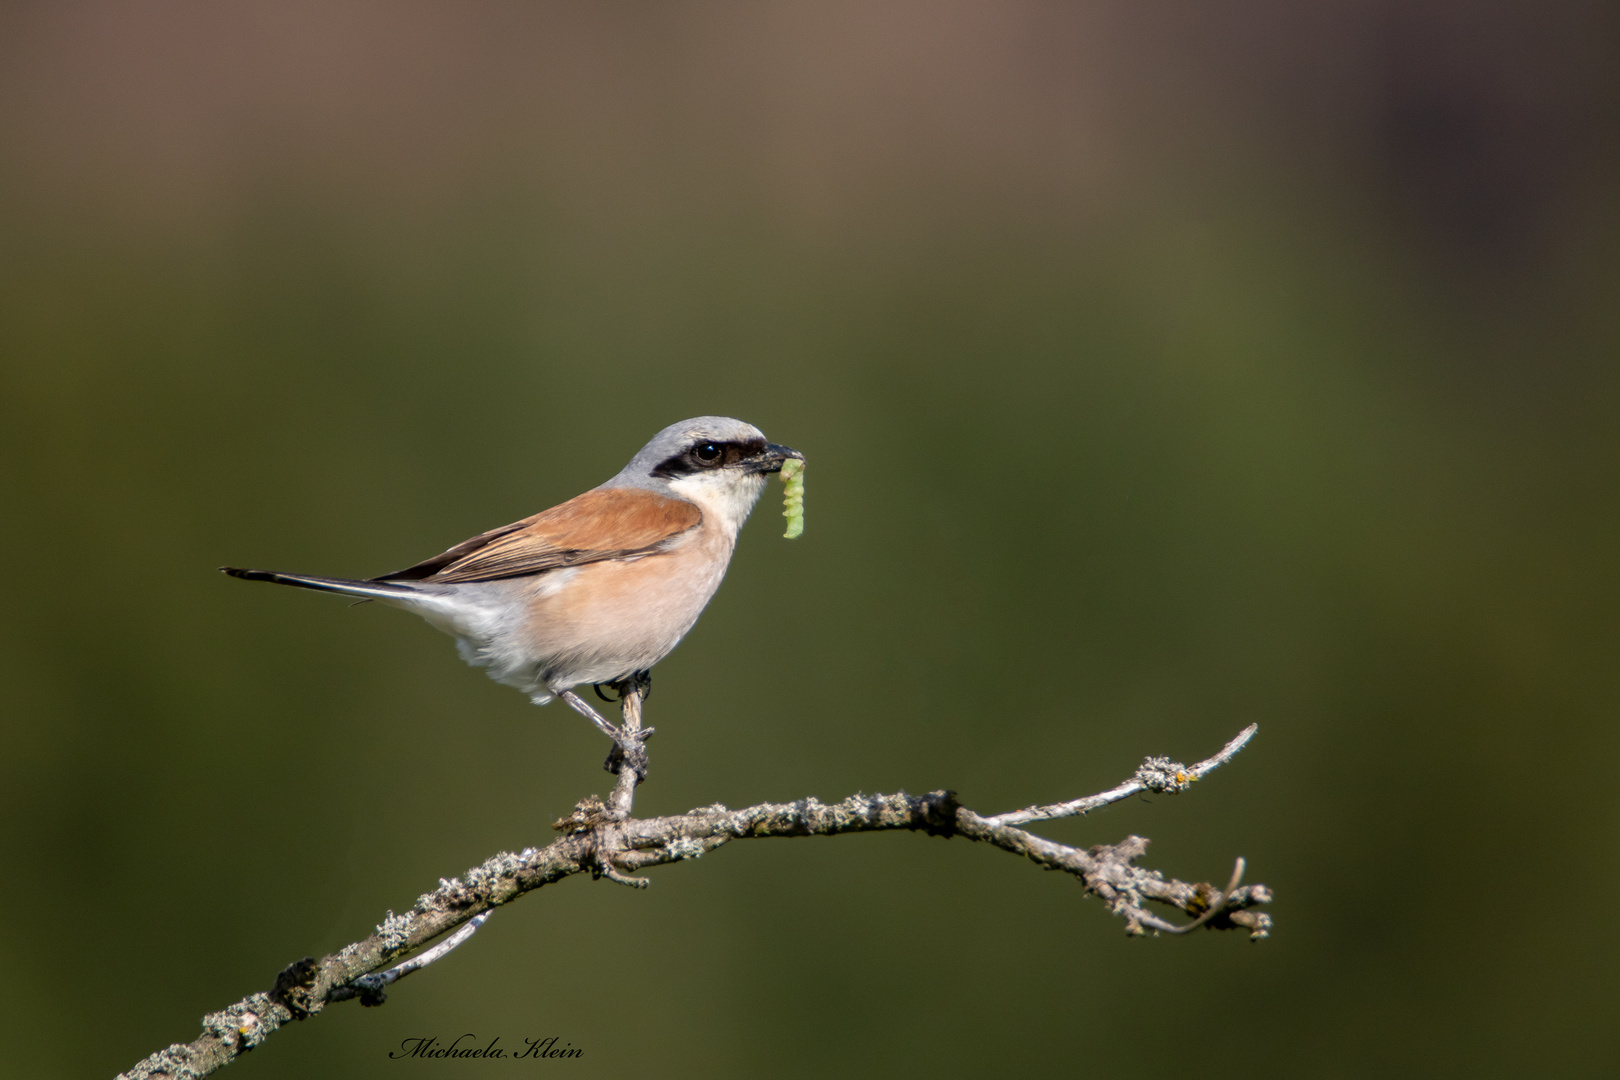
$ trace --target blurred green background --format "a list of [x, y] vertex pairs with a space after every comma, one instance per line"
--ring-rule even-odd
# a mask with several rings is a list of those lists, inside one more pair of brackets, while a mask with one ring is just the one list
[[1001, 853], [906, 834], [746, 844], [661, 872], [645, 894], [575, 878], [503, 910], [454, 958], [400, 986], [383, 1010], [338, 1006], [230, 1067], [228, 1076], [469, 1075], [501, 1066], [387, 1060], [405, 1037], [556, 1036], [586, 1050], [574, 1077], [981, 1075], [1172, 1068], [1208, 1076], [1602, 1076], [1620, 1056], [1609, 898], [1617, 889], [1620, 344], [1620, 19], [1600, 3], [1172, 2], [115, 4], [13, 2], [0, 13], [0, 478], [6, 582], [0, 645], [0, 1007], [10, 1076], [106, 1076], [197, 1030], [200, 1015], [267, 986], [285, 963], [349, 943], [424, 890], [495, 852], [548, 841], [550, 821], [607, 784], [598, 734], [463, 667], [447, 639], [403, 613], [224, 579], [222, 563], [361, 577], [394, 569], [605, 480], [661, 425], [698, 413], [736, 414], [809, 455], [806, 537], [783, 543], [774, 486], [700, 627], [656, 672], [654, 768], [641, 811], [949, 786], [985, 813], [1100, 790], [1159, 752], [1192, 761], [1258, 720], [1253, 747], [1186, 797], [1144, 799], [1045, 830], [1072, 844], [1151, 836], [1148, 864], [1189, 879], [1223, 878], [1237, 854], [1277, 893], [1275, 937], [1130, 940], [1096, 900]]

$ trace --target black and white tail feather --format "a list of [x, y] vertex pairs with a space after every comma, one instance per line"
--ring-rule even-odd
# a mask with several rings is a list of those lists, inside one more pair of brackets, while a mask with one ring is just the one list
[[421, 595], [421, 590], [416, 586], [402, 583], [398, 584], [372, 581], [330, 578], [233, 567], [220, 567], [224, 573], [235, 578], [254, 581], [264, 581], [303, 588], [366, 598], [396, 600]]

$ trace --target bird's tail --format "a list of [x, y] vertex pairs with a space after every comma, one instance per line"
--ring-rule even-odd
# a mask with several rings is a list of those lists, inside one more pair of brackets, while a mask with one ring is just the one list
[[328, 578], [222, 566], [220, 570], [230, 576], [246, 580], [263, 581], [354, 596], [383, 599], [394, 599], [420, 595], [420, 590], [410, 585], [357, 580]]

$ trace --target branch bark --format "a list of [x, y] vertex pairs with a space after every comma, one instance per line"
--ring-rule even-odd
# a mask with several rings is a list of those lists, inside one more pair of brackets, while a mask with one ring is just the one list
[[[1097, 795], [985, 817], [962, 805], [947, 789], [924, 794], [854, 795], [830, 806], [809, 797], [792, 803], [767, 803], [736, 810], [718, 804], [671, 816], [635, 820], [630, 816], [635, 788], [644, 773], [645, 756], [629, 767], [620, 753], [617, 786], [606, 804], [594, 796], [581, 801], [570, 816], [554, 824], [563, 835], [545, 847], [499, 854], [423, 896], [402, 916], [390, 911], [372, 935], [318, 961], [307, 957], [280, 972], [271, 991], [256, 993], [202, 1019], [202, 1035], [188, 1044], [172, 1044], [119, 1075], [119, 1080], [188, 1080], [208, 1076], [266, 1039], [288, 1021], [313, 1016], [330, 1003], [358, 997], [363, 1005], [382, 1005], [386, 986], [447, 954], [470, 937], [494, 909], [553, 882], [584, 872], [642, 888], [647, 882], [625, 873], [694, 859], [735, 840], [905, 830], [984, 843], [1071, 875], [1124, 921], [1127, 934], [1183, 933], [1196, 928], [1244, 930], [1255, 941], [1269, 935], [1271, 916], [1255, 909], [1272, 901], [1265, 885], [1241, 885], [1242, 859], [1224, 890], [1207, 882], [1187, 883], [1135, 865], [1149, 842], [1138, 836], [1084, 850], [1054, 842], [1017, 827], [1030, 822], [1083, 814], [1144, 792], [1178, 793], [1232, 758], [1257, 732], [1252, 724], [1212, 757], [1189, 767], [1160, 757], [1147, 758], [1130, 780]], [[639, 747], [651, 730], [640, 727], [643, 684], [621, 686], [624, 716], [621, 746]], [[1147, 908], [1149, 902], [1192, 918], [1180, 925]], [[453, 930], [452, 937], [402, 964], [400, 958]]]

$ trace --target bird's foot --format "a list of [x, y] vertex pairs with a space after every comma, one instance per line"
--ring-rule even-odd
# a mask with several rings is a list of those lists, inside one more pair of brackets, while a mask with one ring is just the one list
[[620, 727], [614, 729], [614, 746], [604, 763], [604, 770], [617, 775], [628, 765], [633, 770], [637, 783], [643, 782], [648, 775], [649, 761], [644, 744], [654, 733], [656, 729], [651, 727], [631, 729]]
[[627, 761], [633, 770], [636, 784], [646, 779], [648, 767], [647, 755], [643, 744], [652, 735], [654, 728], [640, 726], [640, 706], [646, 689], [644, 684], [630, 684], [630, 693], [624, 699], [625, 724], [617, 726], [610, 723], [585, 701], [568, 689], [554, 689], [555, 695], [588, 719], [604, 734], [614, 741], [614, 748], [604, 764], [605, 770], [618, 775]]
[[[646, 670], [634, 674], [623, 679], [610, 682], [593, 684], [593, 690], [598, 698], [605, 702], [614, 703], [622, 702], [632, 694], [637, 694], [643, 701], [650, 697], [651, 683], [651, 670]], [[604, 689], [612, 691], [611, 697]]]

